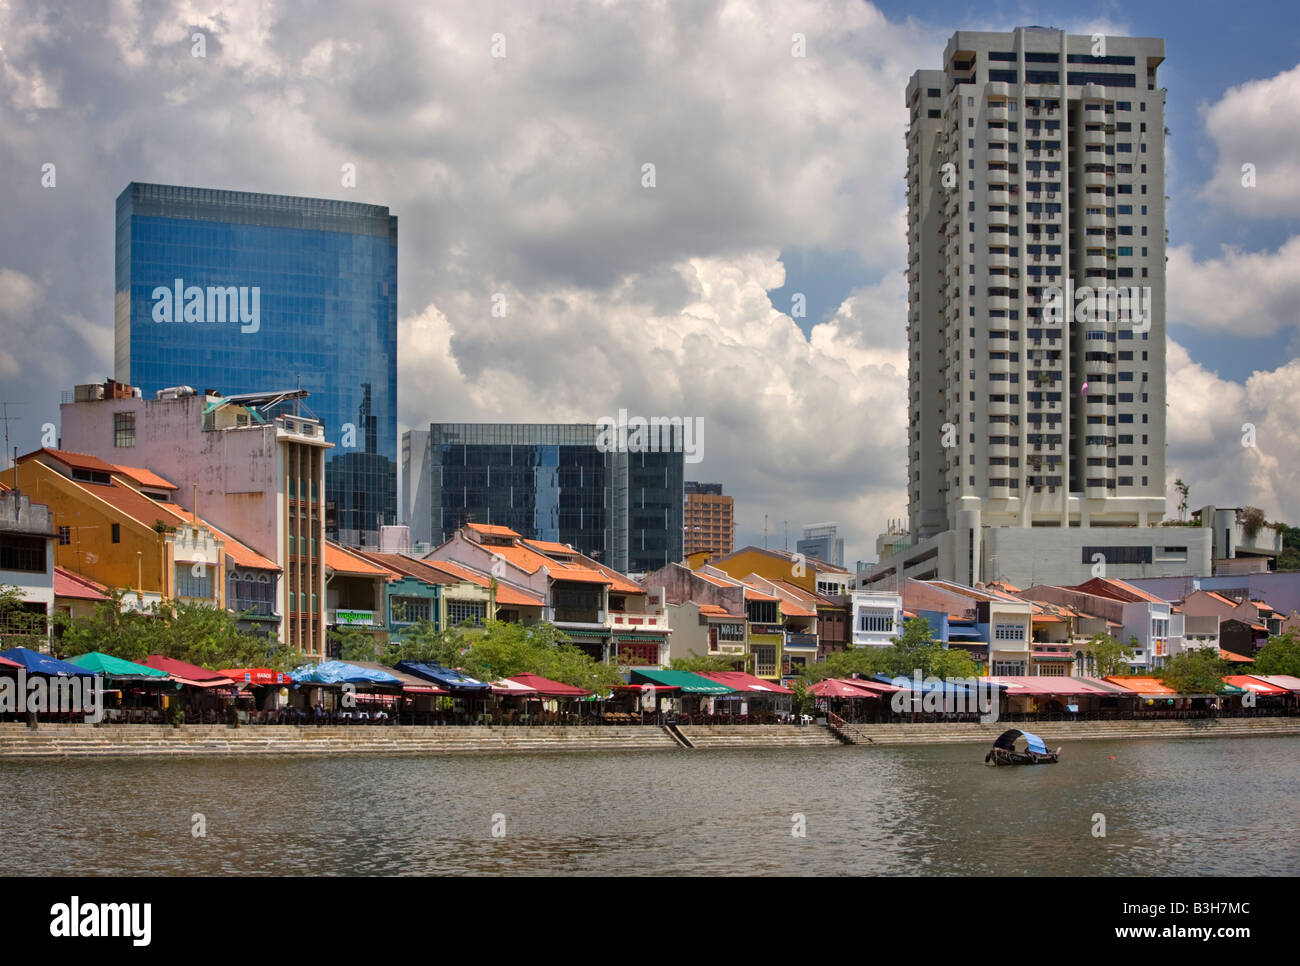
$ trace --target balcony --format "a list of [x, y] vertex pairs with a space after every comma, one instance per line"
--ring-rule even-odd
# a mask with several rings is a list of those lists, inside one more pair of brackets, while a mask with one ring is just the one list
[[992, 226], [1009, 226], [1011, 223], [1010, 213], [1005, 209], [998, 211], [989, 211], [986, 216], [986, 224]]
[[629, 628], [649, 630], [665, 630], [669, 627], [666, 615], [661, 615], [626, 612], [610, 612], [612, 624], [616, 628]]
[[1083, 119], [1085, 124], [1095, 124], [1104, 125], [1106, 122], [1106, 116], [1103, 107], [1099, 106], [1090, 108], [1086, 106], [1083, 112]]
[[1104, 148], [1106, 141], [1106, 134], [1104, 130], [1100, 129], [1091, 130], [1085, 129], [1082, 136], [1082, 141], [1085, 147], [1092, 146], [1100, 146]]
[[1009, 297], [1004, 295], [990, 295], [986, 297], [986, 306], [989, 311], [1008, 311], [1011, 307], [1011, 301]]
[[1103, 210], [1100, 212], [1087, 212], [1084, 216], [1084, 224], [1085, 228], [1100, 228], [1105, 229], [1108, 225], [1108, 220]]
[[1008, 267], [1012, 264], [1012, 260], [1008, 252], [1004, 251], [990, 251], [987, 255], [987, 263], [990, 268], [1003, 267]]
[[1012, 372], [1016, 365], [1007, 358], [990, 357], [986, 362], [986, 368], [989, 373], [1004, 374], [1008, 374]]
[[1004, 164], [1009, 163], [1011, 159], [1009, 151], [1006, 147], [993, 147], [986, 150], [985, 158], [988, 163], [993, 164], [997, 163]]
[[1009, 111], [1005, 103], [999, 102], [1000, 103], [988, 105], [985, 110], [985, 121], [999, 121], [1006, 122], [1009, 118]]

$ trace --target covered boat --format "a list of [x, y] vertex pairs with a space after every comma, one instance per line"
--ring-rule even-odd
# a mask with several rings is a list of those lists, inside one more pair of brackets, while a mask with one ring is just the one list
[[1058, 763], [1060, 748], [1050, 753], [1041, 738], [1036, 735], [1015, 729], [1009, 729], [999, 736], [985, 758], [985, 763], [998, 766], [1005, 765], [1029, 765], [1049, 763]]

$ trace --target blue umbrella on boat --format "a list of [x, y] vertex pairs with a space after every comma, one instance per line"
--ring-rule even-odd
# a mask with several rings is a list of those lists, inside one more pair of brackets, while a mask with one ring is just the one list
[[0, 652], [0, 656], [19, 664], [29, 672], [50, 676], [72, 676], [95, 677], [95, 672], [24, 647], [16, 647]]

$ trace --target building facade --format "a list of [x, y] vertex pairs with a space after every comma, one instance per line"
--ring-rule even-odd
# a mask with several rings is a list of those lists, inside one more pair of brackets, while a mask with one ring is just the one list
[[[164, 474], [176, 487], [176, 503], [234, 535], [280, 572], [269, 614], [279, 615], [276, 628], [280, 639], [310, 655], [325, 654], [325, 579], [326, 453], [330, 450], [321, 422], [292, 413], [292, 405], [305, 391], [229, 397], [186, 390], [147, 400], [130, 393], [64, 404], [61, 408], [62, 438], [69, 449]], [[95, 396], [83, 387], [78, 387], [77, 396]]]
[[396, 523], [396, 380], [397, 220], [385, 207], [329, 200], [174, 186], [132, 183], [118, 196], [116, 226], [115, 379], [141, 388], [148, 399], [164, 388], [187, 387], [237, 394], [275, 388], [308, 390], [311, 398], [309, 415], [319, 420], [331, 445], [326, 501], [328, 533], [346, 544], [376, 546], [380, 525]]
[[701, 551], [715, 554], [731, 554], [734, 544], [734, 498], [723, 493], [722, 484], [685, 481], [684, 528], [684, 546], [683, 557]]
[[[1070, 36], [1059, 30], [1033, 27], [1004, 33], [958, 32], [947, 43], [942, 69], [916, 71], [906, 88], [908, 173], [909, 532], [913, 542], [864, 577], [920, 575], [937, 556], [939, 576], [971, 584], [999, 576], [1031, 579], [1012, 555], [1033, 554], [1061, 541], [1045, 531], [1083, 530], [1082, 545], [1163, 543], [1150, 531], [1165, 515], [1165, 331], [1164, 90], [1156, 85], [1165, 42], [1149, 38]], [[1000, 572], [986, 544], [994, 533], [1021, 530], [1025, 539], [1003, 541]], [[1095, 531], [1125, 529], [1131, 534], [1115, 541]], [[1071, 579], [1088, 575], [1074, 564]]]
[[441, 545], [466, 523], [504, 526], [526, 538], [567, 545], [621, 572], [646, 572], [682, 558], [683, 526], [684, 453], [680, 442], [666, 437], [649, 452], [628, 452], [600, 446], [596, 424], [432, 424], [428, 431], [411, 431], [403, 435], [402, 465], [405, 514], [413, 542]]
[[806, 557], [812, 557], [829, 564], [839, 567], [844, 567], [844, 542], [837, 532], [837, 524], [833, 523], [806, 525], [803, 529], [803, 538], [796, 542], [796, 551]]

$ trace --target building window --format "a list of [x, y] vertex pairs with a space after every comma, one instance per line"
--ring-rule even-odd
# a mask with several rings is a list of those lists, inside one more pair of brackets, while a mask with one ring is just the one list
[[717, 624], [717, 639], [721, 642], [743, 642], [745, 638], [744, 627], [742, 624], [733, 623]]
[[135, 412], [124, 412], [114, 414], [114, 448], [134, 447], [135, 443]]
[[465, 621], [469, 621], [474, 624], [480, 624], [486, 619], [486, 603], [481, 601], [448, 601], [448, 621], [451, 626], [456, 626]]
[[413, 624], [422, 620], [432, 620], [431, 598], [402, 596], [392, 598], [391, 605], [391, 623], [396, 624]]
[[200, 567], [201, 575], [196, 576], [192, 562], [176, 563], [175, 573], [176, 591], [177, 596], [182, 597], [210, 600], [214, 598], [213, 582], [210, 569], [205, 564]]
[[864, 633], [895, 633], [894, 612], [888, 609], [865, 608], [859, 611], [858, 624], [858, 631]]
[[1025, 638], [1025, 630], [1023, 624], [1010, 624], [1000, 623], [995, 625], [994, 639], [998, 641], [1023, 641]]
[[58, 529], [58, 543], [62, 546], [66, 546], [70, 544], [70, 527], [66, 526], [60, 526]]
[[0, 570], [16, 571], [30, 573], [46, 573], [46, 538], [15, 535], [2, 535], [0, 539]]
[[993, 664], [993, 676], [1017, 676], [1024, 675], [1025, 671], [1025, 666], [1023, 661], [995, 661]]
[[776, 672], [776, 648], [771, 646], [757, 646], [752, 649], [755, 657], [756, 676], [774, 676]]
[[120, 524], [114, 522], [111, 526], [111, 542], [115, 544], [120, 543]]

